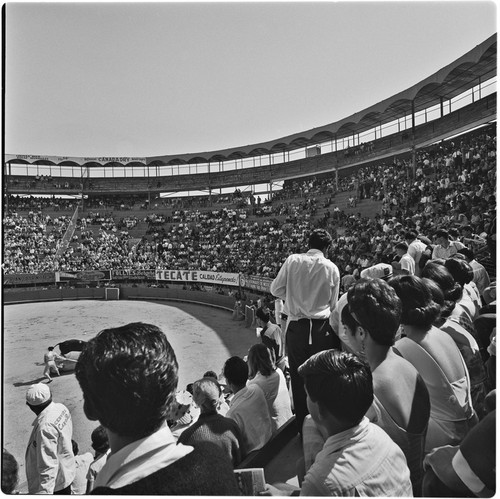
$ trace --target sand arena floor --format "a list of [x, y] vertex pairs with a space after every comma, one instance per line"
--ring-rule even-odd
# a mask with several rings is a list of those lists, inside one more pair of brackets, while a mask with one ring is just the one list
[[[89, 301], [88, 300], [7, 305], [3, 307], [3, 400], [2, 413], [3, 447], [13, 454], [19, 464], [19, 492], [27, 493], [24, 460], [26, 446], [35, 416], [25, 404], [25, 394], [28, 386], [43, 379], [43, 356], [47, 347], [68, 339], [88, 340], [105, 328], [118, 326], [137, 321], [147, 322], [159, 326], [166, 334], [175, 351], [179, 365], [179, 387], [183, 388], [200, 377], [209, 369], [219, 373], [225, 360], [233, 355], [245, 356], [251, 345], [258, 342], [254, 330], [245, 327], [243, 322], [232, 321], [230, 312], [201, 305], [171, 302], [119, 301]], [[98, 424], [87, 420], [83, 412], [83, 396], [73, 373], [65, 373], [50, 384], [54, 400], [65, 404], [71, 412], [73, 421], [73, 438], [79, 445], [80, 453], [91, 452], [90, 433]]]

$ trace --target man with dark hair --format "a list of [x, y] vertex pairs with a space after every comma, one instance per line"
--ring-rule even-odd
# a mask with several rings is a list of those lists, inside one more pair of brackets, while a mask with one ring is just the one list
[[33, 428], [26, 451], [26, 471], [29, 494], [71, 494], [70, 488], [75, 476], [75, 461], [72, 445], [72, 420], [70, 412], [63, 404], [53, 402], [50, 388], [45, 383], [38, 383], [30, 386], [26, 394], [26, 405], [38, 416], [33, 424]]
[[233, 356], [226, 361], [223, 368], [223, 374], [226, 379], [227, 386], [234, 395], [230, 402], [230, 408], [225, 416], [236, 421], [241, 431], [243, 439], [243, 449], [242, 456], [243, 458], [250, 453], [263, 447], [272, 436], [272, 421], [269, 413], [268, 406], [264, 393], [260, 387], [254, 384], [247, 386], [248, 374], [248, 367], [246, 362], [241, 358], [237, 356]]
[[[412, 488], [409, 472], [404, 455], [401, 450], [382, 429], [369, 422], [365, 415], [373, 400], [373, 385], [371, 372], [369, 367], [352, 354], [331, 350], [315, 354], [299, 368], [299, 374], [303, 377], [307, 396], [307, 402], [311, 416], [322, 435], [326, 436], [326, 442], [306, 474], [300, 490], [300, 495], [311, 496], [412, 496]], [[283, 495], [284, 491], [279, 488], [267, 485], [267, 492], [272, 495]], [[288, 496], [291, 491], [288, 485]]]
[[141, 323], [132, 323], [121, 327], [103, 330], [88, 343], [78, 360], [75, 373], [83, 393], [85, 415], [91, 420], [98, 420], [105, 429], [108, 436], [111, 453], [96, 479], [93, 494], [146, 495], [237, 495], [237, 486], [229, 459], [218, 447], [211, 443], [203, 443], [196, 447], [176, 445], [176, 441], [167, 425], [167, 421], [178, 383], [178, 366], [174, 351], [163, 332], [157, 326]]
[[340, 276], [337, 266], [326, 257], [327, 253], [332, 241], [331, 235], [325, 229], [314, 229], [309, 238], [309, 249], [307, 253], [290, 255], [285, 261], [278, 274], [271, 284], [270, 290], [273, 295], [284, 300], [288, 313], [288, 320], [286, 332], [286, 342], [295, 412], [298, 430], [302, 431], [302, 424], [308, 412], [303, 384], [297, 372], [299, 366], [307, 360], [311, 355], [320, 351], [340, 346], [340, 342], [334, 333], [329, 323], [329, 318], [338, 300]]
[[270, 317], [269, 310], [261, 307], [256, 310], [256, 320], [258, 327], [262, 328], [260, 335], [263, 344], [265, 345], [274, 353], [276, 366], [280, 368], [284, 373], [286, 369], [286, 361], [282, 333], [281, 329], [278, 325], [271, 322]]
[[449, 258], [465, 247], [461, 242], [457, 241], [450, 241], [450, 237], [448, 231], [442, 229], [436, 230], [435, 237], [436, 245], [433, 250], [432, 255], [432, 260], [441, 259], [445, 260]]
[[404, 274], [405, 275], [415, 275], [415, 262], [413, 258], [408, 254], [408, 245], [404, 242], [399, 242], [394, 246], [397, 256], [399, 257], [399, 261], [393, 261], [391, 265], [392, 265], [395, 270], [395, 274], [398, 275]]
[[413, 231], [409, 231], [405, 233], [405, 240], [408, 246], [408, 254], [414, 259], [415, 263], [415, 275], [420, 277], [421, 273], [421, 269], [419, 264], [421, 256], [426, 251], [427, 245], [419, 239], [417, 232]]

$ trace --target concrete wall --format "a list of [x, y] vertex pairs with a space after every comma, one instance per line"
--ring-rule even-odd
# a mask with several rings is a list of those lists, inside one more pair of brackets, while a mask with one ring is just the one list
[[[199, 303], [231, 310], [233, 310], [235, 301], [233, 297], [208, 292], [194, 291], [172, 288], [127, 287], [124, 287], [120, 289], [120, 299], [129, 299], [170, 300]], [[36, 302], [87, 299], [105, 299], [105, 288], [76, 288], [74, 289], [23, 290], [16, 289], [15, 292], [7, 289], [3, 289], [3, 303], [8, 304]]]

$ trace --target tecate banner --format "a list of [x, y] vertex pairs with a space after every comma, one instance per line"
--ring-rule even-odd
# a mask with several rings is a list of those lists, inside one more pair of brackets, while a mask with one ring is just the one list
[[160, 270], [156, 269], [156, 279], [159, 280], [186, 282], [201, 282], [224, 285], [235, 286], [239, 286], [239, 274], [235, 273], [228, 273], [208, 271], [190, 270]]

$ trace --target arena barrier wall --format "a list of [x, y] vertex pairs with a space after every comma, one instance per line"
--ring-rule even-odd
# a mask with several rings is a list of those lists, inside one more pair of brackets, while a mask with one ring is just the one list
[[[228, 310], [232, 312], [234, 308], [234, 297], [213, 293], [170, 288], [126, 287], [120, 287], [120, 299], [145, 300], [168, 300], [197, 303], [216, 307]], [[51, 301], [90, 299], [105, 300], [105, 288], [76, 288], [71, 289], [28, 290], [3, 290], [3, 303], [8, 304]]]

